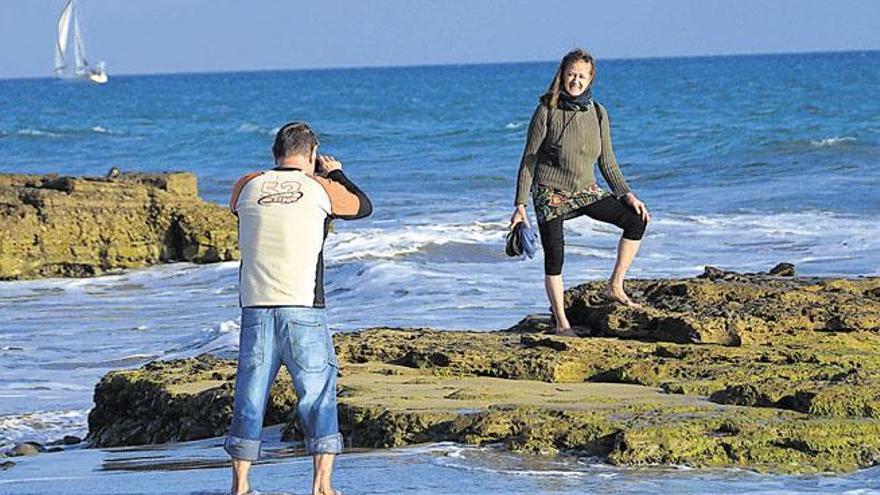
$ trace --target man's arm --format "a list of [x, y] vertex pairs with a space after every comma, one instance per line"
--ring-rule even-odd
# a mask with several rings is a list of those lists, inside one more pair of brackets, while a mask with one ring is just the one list
[[372, 213], [372, 203], [365, 193], [342, 172], [340, 163], [331, 157], [322, 155], [322, 167], [326, 172], [326, 177], [314, 177], [324, 188], [330, 199], [331, 207], [331, 216], [345, 220], [352, 220], [367, 217]]
[[233, 188], [230, 196], [229, 207], [232, 213], [237, 216], [237, 205], [239, 197], [245, 185], [251, 180], [261, 175], [264, 172], [254, 172], [241, 177], [236, 183]]
[[[345, 199], [337, 199], [337, 201], [348, 203], [344, 205], [341, 204], [338, 212], [333, 208], [335, 217], [347, 220], [351, 220], [364, 218], [372, 214], [373, 209], [372, 204], [368, 196], [343, 173], [341, 169], [330, 172], [326, 177], [334, 183], [340, 184], [346, 191], [347, 195], [339, 195], [349, 197]], [[351, 195], [356, 203], [356, 207], [352, 204]], [[334, 199], [331, 195], [331, 205], [334, 206]]]

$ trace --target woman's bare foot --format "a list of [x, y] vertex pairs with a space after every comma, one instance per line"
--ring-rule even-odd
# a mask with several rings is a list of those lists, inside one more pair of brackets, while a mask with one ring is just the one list
[[555, 335], [559, 336], [574, 337], [578, 337], [578, 334], [574, 332], [572, 328], [557, 328], [555, 332]]
[[578, 335], [570, 328], [570, 324], [565, 316], [563, 316], [563, 321], [558, 321], [556, 317], [551, 308], [551, 326], [555, 326], [554, 334], [560, 336], [577, 337]]
[[619, 288], [608, 285], [602, 292], [602, 294], [605, 298], [629, 307], [640, 308], [641, 305], [631, 300], [624, 291], [622, 287]]

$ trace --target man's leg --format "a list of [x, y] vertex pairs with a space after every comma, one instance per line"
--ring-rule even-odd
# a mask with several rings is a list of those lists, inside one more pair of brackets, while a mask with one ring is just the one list
[[233, 459], [231, 494], [236, 495], [243, 494], [249, 490], [248, 473], [251, 463], [259, 459], [264, 414], [269, 390], [280, 366], [280, 359], [275, 347], [274, 318], [271, 308], [242, 308], [242, 321], [240, 333], [239, 354], [235, 385], [234, 407], [231, 425], [224, 445], [225, 449]]
[[312, 491], [313, 495], [333, 495], [336, 493], [332, 486], [331, 481], [333, 465], [335, 454], [318, 454], [313, 456], [313, 469], [314, 475], [313, 480]]
[[232, 463], [232, 469], [233, 473], [232, 477], [231, 494], [236, 495], [245, 494], [249, 489], [248, 474], [252, 461], [236, 459], [233, 458]]
[[282, 350], [282, 357], [291, 375], [298, 399], [297, 410], [303, 431], [306, 451], [313, 456], [314, 475], [312, 492], [316, 495], [331, 495], [336, 493], [331, 486], [332, 467], [335, 455], [342, 451], [342, 438], [339, 433], [336, 403], [336, 388], [337, 362], [324, 310], [315, 308], [278, 308], [285, 321], [278, 323], [284, 325], [280, 335], [289, 340], [290, 345]]

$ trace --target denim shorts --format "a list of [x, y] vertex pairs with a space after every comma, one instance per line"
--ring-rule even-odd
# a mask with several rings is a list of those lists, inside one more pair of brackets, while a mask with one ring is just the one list
[[291, 375], [297, 398], [297, 412], [304, 431], [306, 451], [310, 454], [341, 453], [343, 440], [338, 429], [336, 393], [337, 362], [324, 308], [289, 307], [242, 307], [238, 368], [235, 383], [234, 410], [230, 428], [224, 447], [232, 458], [254, 461], [259, 459], [264, 415], [269, 391], [283, 362]]

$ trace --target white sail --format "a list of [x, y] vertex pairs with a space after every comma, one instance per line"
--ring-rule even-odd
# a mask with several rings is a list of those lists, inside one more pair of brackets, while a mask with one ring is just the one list
[[73, 19], [74, 35], [74, 51], [76, 72], [79, 74], [85, 72], [88, 68], [88, 64], [85, 53], [85, 48], [78, 20], [79, 15], [75, 14]]
[[[58, 36], [55, 53], [55, 73], [63, 78], [80, 78], [98, 84], [106, 83], [108, 79], [103, 62], [98, 63], [95, 67], [91, 66], [87, 59], [84, 40], [79, 21], [79, 15], [76, 11], [74, 0], [68, 0], [60, 16], [58, 23]], [[69, 36], [71, 29], [71, 22], [73, 34], [73, 51], [74, 67], [71, 71], [68, 67], [68, 50]]]
[[66, 68], [65, 57], [68, 41], [70, 22], [73, 10], [73, 0], [69, 0], [62, 11], [58, 23], [58, 35], [56, 43], [55, 58], [55, 72], [60, 74]]

